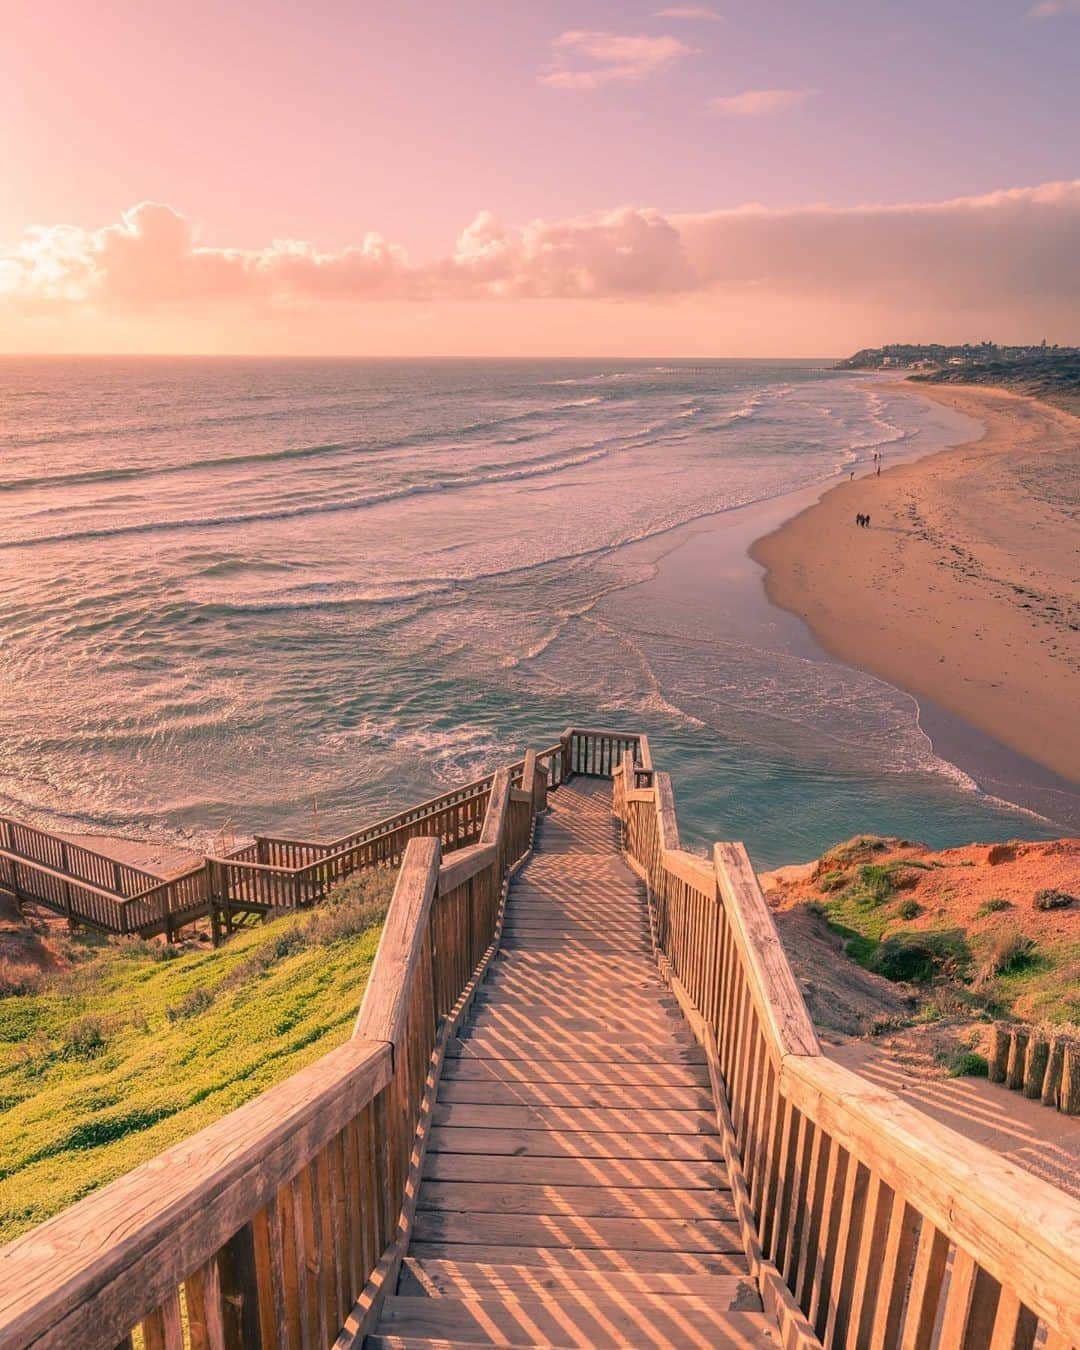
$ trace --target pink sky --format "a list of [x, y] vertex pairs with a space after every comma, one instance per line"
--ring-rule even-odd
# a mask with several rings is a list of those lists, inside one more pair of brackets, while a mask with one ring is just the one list
[[73, 0], [8, 0], [0, 75], [0, 350], [432, 354], [821, 355], [891, 339], [1080, 341], [1080, 166], [1070, 130], [1080, 119], [1075, 79], [1080, 4], [961, 3], [878, 6], [837, 1], [707, 5], [334, 2], [86, 6]]

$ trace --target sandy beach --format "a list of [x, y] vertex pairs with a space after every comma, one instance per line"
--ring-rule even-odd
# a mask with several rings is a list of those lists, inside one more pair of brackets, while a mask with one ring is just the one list
[[[1028, 398], [987, 388], [903, 386], [914, 397], [929, 397], [982, 421], [986, 434], [970, 443], [844, 483], [751, 548], [751, 556], [767, 569], [766, 588], [772, 602], [801, 616], [827, 651], [918, 696], [922, 695], [1071, 782], [1080, 781], [1080, 593], [1077, 516], [1080, 499], [1080, 418]], [[856, 513], [869, 513], [870, 529], [856, 526]]]

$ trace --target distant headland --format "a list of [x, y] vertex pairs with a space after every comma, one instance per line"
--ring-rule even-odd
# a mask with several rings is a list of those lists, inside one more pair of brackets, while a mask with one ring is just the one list
[[989, 385], [1028, 395], [1053, 404], [1075, 414], [1080, 413], [1080, 348], [1053, 345], [1001, 346], [992, 342], [954, 346], [935, 344], [893, 344], [861, 350], [839, 364], [837, 369], [907, 371], [910, 379], [935, 384], [974, 384]]

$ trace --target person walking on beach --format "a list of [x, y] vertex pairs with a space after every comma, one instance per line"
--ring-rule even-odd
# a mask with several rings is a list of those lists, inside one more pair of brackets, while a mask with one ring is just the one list
[[863, 523], [864, 527], [869, 528], [870, 526], [870, 514], [864, 514], [863, 519]]

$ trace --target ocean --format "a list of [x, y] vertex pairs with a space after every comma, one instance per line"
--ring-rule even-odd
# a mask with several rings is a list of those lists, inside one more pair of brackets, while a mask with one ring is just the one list
[[671, 772], [687, 845], [741, 836], [761, 866], [804, 859], [842, 838], [870, 829], [943, 844], [1054, 833], [1053, 825], [991, 796], [933, 748], [913, 698], [819, 653], [799, 622], [767, 606], [758, 569], [744, 555], [755, 533], [840, 476], [970, 438], [974, 423], [875, 379], [832, 372], [826, 362], [396, 361], [0, 357], [0, 808], [53, 828], [161, 837], [203, 846], [260, 831], [330, 837], [554, 739], [568, 723], [647, 730], [657, 763]]

